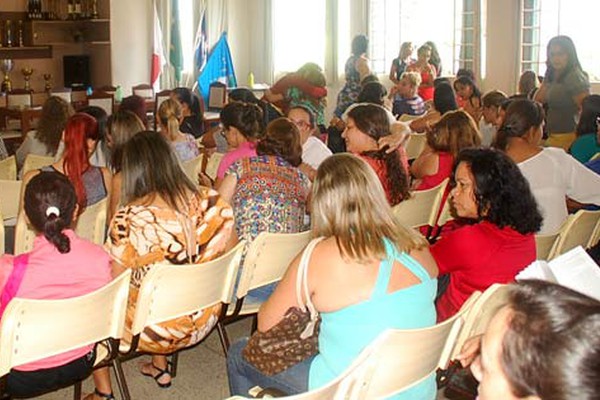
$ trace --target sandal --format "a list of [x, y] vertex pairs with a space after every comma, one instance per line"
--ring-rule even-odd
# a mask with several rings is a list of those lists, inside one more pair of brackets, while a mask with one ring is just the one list
[[104, 393], [98, 391], [98, 389], [94, 389], [94, 392], [89, 394], [84, 397], [83, 396], [83, 400], [93, 400], [95, 395], [103, 399], [110, 400], [115, 400], [115, 398], [113, 394], [112, 393], [108, 394]]
[[168, 365], [166, 369], [161, 369], [156, 366], [151, 362], [145, 365], [149, 365], [153, 370], [159, 371], [155, 374], [146, 372], [145, 373], [143, 369], [144, 367], [143, 365], [140, 371], [144, 376], [148, 376], [154, 379], [157, 385], [161, 388], [168, 388], [170, 387], [172, 383], [171, 381], [164, 383], [159, 382], [159, 379], [167, 375], [171, 378], [171, 373], [170, 375]]

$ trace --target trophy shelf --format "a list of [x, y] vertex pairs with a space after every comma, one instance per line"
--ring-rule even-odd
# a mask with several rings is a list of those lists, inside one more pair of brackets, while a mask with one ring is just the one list
[[52, 58], [52, 46], [27, 46], [25, 47], [0, 47], [0, 59], [33, 59]]

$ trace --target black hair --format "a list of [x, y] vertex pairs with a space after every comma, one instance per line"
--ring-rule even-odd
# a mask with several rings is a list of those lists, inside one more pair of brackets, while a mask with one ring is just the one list
[[264, 130], [263, 121], [263, 113], [259, 106], [250, 103], [234, 102], [230, 102], [220, 111], [220, 120], [225, 128], [234, 127], [239, 130], [243, 136], [250, 140], [254, 140], [260, 138]]
[[179, 87], [172, 90], [172, 92], [176, 97], [179, 102], [187, 105], [190, 110], [192, 115], [201, 121], [203, 120], [202, 109], [201, 111], [200, 101], [196, 95], [188, 88], [183, 87]]
[[582, 104], [582, 109], [576, 129], [577, 136], [579, 136], [590, 133], [594, 133], [598, 131], [596, 119], [600, 117], [600, 95], [596, 94], [592, 94], [584, 98]]
[[361, 34], [354, 37], [351, 44], [352, 54], [355, 56], [360, 56], [363, 54], [367, 53], [368, 47], [368, 39], [366, 35]]
[[481, 92], [474, 80], [469, 77], [465, 75], [458, 77], [454, 82], [453, 88], [456, 90], [457, 85], [460, 84], [464, 86], [470, 86], [472, 89], [472, 94], [470, 98], [469, 97], [469, 102], [472, 106], [476, 106], [473, 103], [472, 99], [475, 98], [479, 99], [480, 104], [481, 102]]
[[246, 88], [237, 88], [229, 92], [228, 96], [230, 100], [254, 104], [258, 104], [259, 100], [252, 91]]
[[386, 94], [387, 96], [387, 91], [385, 87], [381, 83], [377, 82], [369, 82], [364, 85], [361, 90], [358, 96], [357, 101], [359, 103], [371, 103], [381, 105], [383, 105]]
[[24, 195], [24, 210], [32, 226], [37, 232], [42, 233], [47, 240], [54, 245], [59, 252], [64, 254], [70, 252], [70, 241], [63, 231], [71, 226], [72, 220], [77, 202], [77, 198], [73, 184], [69, 181], [68, 177], [60, 173], [52, 171], [41, 171], [27, 183]]
[[455, 93], [452, 87], [449, 83], [440, 82], [435, 88], [433, 100], [434, 108], [442, 115], [448, 111], [458, 110]]
[[511, 311], [506, 332], [502, 340], [502, 348], [500, 363], [512, 392], [517, 397], [522, 398], [533, 396], [543, 399], [556, 400], [566, 400], [570, 399], [587, 400], [597, 399], [600, 392], [600, 301], [554, 283], [535, 280], [528, 280], [510, 287], [508, 298], [508, 306]]
[[474, 178], [474, 193], [477, 205], [479, 220], [489, 221], [500, 228], [509, 227], [524, 235], [538, 232], [542, 223], [542, 217], [538, 209], [536, 201], [532, 193], [528, 182], [514, 162], [504, 153], [494, 149], [472, 148], [462, 150], [456, 160], [452, 177], [453, 185], [455, 181], [455, 176], [458, 165], [462, 162], [468, 166]]
[[471, 69], [461, 68], [456, 72], [456, 78], [464, 77], [468, 77], [469, 78], [473, 81], [475, 81], [475, 76], [474, 72]]
[[542, 106], [538, 103], [528, 99], [513, 99], [508, 105], [504, 119], [497, 132], [494, 142], [492, 146], [504, 151], [507, 147], [509, 138], [514, 137], [523, 137], [532, 128], [540, 126], [544, 122], [545, 114]]
[[315, 115], [307, 106], [300, 104], [297, 104], [289, 107], [286, 117], [287, 117], [292, 110], [297, 109], [304, 111], [309, 117], [309, 121], [310, 125], [311, 128], [315, 128], [316, 124], [316, 119]]
[[107, 129], [108, 115], [104, 109], [100, 107], [96, 106], [88, 106], [78, 111], [87, 114], [91, 116], [96, 120], [98, 128], [98, 140], [105, 140]]

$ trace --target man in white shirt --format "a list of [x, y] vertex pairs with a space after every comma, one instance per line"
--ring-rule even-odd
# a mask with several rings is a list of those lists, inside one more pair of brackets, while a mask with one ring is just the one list
[[323, 160], [333, 154], [326, 145], [319, 139], [313, 135], [315, 131], [315, 117], [309, 109], [300, 105], [290, 107], [287, 116], [299, 129], [303, 147], [302, 160], [303, 162], [300, 168], [312, 180], [316, 170]]

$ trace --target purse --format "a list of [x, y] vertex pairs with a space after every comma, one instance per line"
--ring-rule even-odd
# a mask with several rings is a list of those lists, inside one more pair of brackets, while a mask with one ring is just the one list
[[[245, 359], [264, 374], [270, 376], [277, 374], [296, 364], [305, 360], [318, 352], [318, 338], [320, 323], [320, 318], [310, 299], [307, 281], [307, 269], [310, 257], [315, 246], [322, 238], [312, 240], [307, 246], [302, 255], [297, 275], [296, 288], [297, 301], [300, 307], [290, 307], [280, 321], [270, 329], [264, 332], [256, 332], [252, 335], [242, 353]], [[306, 298], [306, 306], [302, 300], [302, 290]]]

